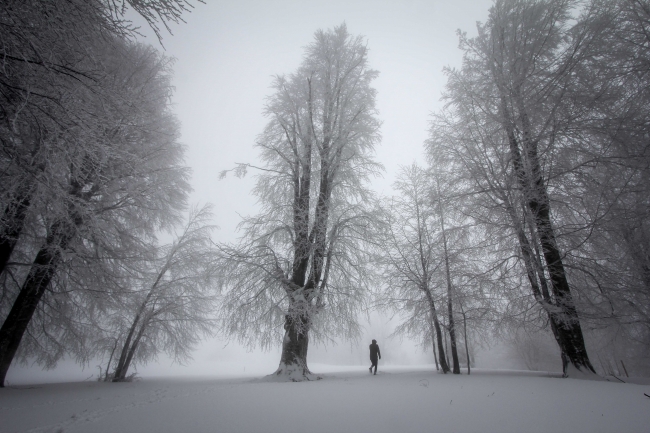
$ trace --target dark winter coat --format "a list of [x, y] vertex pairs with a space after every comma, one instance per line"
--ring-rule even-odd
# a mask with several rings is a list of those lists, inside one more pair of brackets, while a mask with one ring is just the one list
[[378, 344], [374, 343], [369, 346], [370, 350], [370, 360], [376, 362], [378, 358], [381, 359], [380, 349], [379, 348]]

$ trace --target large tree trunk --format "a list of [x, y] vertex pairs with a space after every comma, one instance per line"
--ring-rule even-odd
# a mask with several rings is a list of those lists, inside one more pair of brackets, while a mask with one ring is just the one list
[[[550, 210], [549, 199], [542, 175], [541, 167], [537, 150], [537, 143], [532, 140], [531, 126], [523, 99], [518, 88], [514, 90], [514, 97], [519, 113], [516, 120], [509, 110], [506, 95], [500, 76], [496, 76], [500, 94], [500, 108], [503, 119], [503, 124], [507, 137], [514, 171], [526, 206], [531, 213], [536, 232], [546, 264], [556, 308], [556, 324], [552, 326], [560, 347], [563, 359], [567, 358], [577, 370], [596, 373], [588, 357], [577, 312], [572, 296], [550, 218]], [[523, 138], [521, 144], [515, 132], [514, 124], [519, 124]], [[567, 374], [566, 363], [563, 361], [565, 377]]]
[[[20, 344], [23, 336], [44, 293], [51, 281], [61, 260], [61, 253], [77, 235], [78, 229], [84, 222], [83, 217], [76, 208], [74, 203], [69, 202], [67, 212], [67, 219], [57, 219], [49, 228], [45, 243], [38, 252], [27, 277], [13, 305], [0, 330], [0, 387], [3, 387], [7, 372]], [[70, 196], [76, 198], [83, 198], [84, 194], [92, 194], [83, 192], [84, 183], [73, 177], [70, 182]]]
[[533, 245], [535, 245], [535, 250], [531, 247], [531, 243], [526, 235], [524, 228], [525, 223], [518, 217], [512, 204], [504, 192], [499, 196], [506, 207], [517, 236], [524, 264], [533, 295], [535, 299], [547, 313], [553, 334], [560, 349], [563, 369], [564, 374], [566, 374], [567, 360], [565, 349], [566, 342], [558, 331], [558, 309], [551, 299], [541, 260], [537, 246], [537, 242], [533, 226], [529, 227]]
[[531, 140], [530, 123], [521, 98], [517, 98], [520, 105], [520, 115], [524, 135], [523, 144], [530, 173], [530, 182], [527, 197], [527, 203], [534, 220], [537, 235], [541, 245], [551, 283], [551, 289], [555, 298], [555, 304], [562, 309], [562, 313], [557, 324], [557, 331], [560, 338], [565, 344], [564, 352], [573, 366], [580, 371], [587, 370], [596, 373], [588, 357], [579, 319], [565, 271], [550, 217], [550, 204], [543, 178], [537, 150], [537, 144]]
[[[532, 217], [537, 237], [541, 245], [547, 271], [551, 281], [551, 289], [555, 299], [553, 312], [557, 319], [555, 324], [551, 323], [561, 350], [564, 367], [564, 376], [568, 375], [565, 361], [566, 357], [577, 370], [595, 373], [588, 356], [577, 311], [573, 299], [551, 221], [549, 200], [543, 178], [537, 150], [537, 144], [532, 137], [532, 129], [520, 88], [516, 87], [512, 94], [519, 114], [515, 116], [509, 109], [503, 69], [498, 64], [495, 77], [500, 96], [500, 108], [504, 130], [507, 136], [512, 164], [517, 181], [523, 195], [523, 200]], [[519, 126], [522, 138], [521, 143], [515, 131], [515, 125]]]
[[52, 227], [44, 245], [38, 252], [27, 277], [15, 301], [0, 330], [0, 387], [3, 387], [7, 372], [17, 351], [23, 336], [43, 295], [56, 271], [61, 258], [61, 250], [65, 249], [76, 233], [76, 225], [63, 221], [57, 221]]
[[284, 326], [285, 332], [283, 343], [280, 363], [274, 375], [285, 376], [291, 381], [299, 381], [316, 379], [320, 379], [312, 375], [307, 365], [307, 355], [309, 339], [309, 316], [305, 314], [291, 315], [289, 314], [285, 316], [285, 322]]
[[[329, 160], [329, 141], [327, 138], [320, 149], [321, 168], [320, 181], [313, 225], [307, 236], [309, 225], [310, 186], [311, 160], [302, 163], [302, 175], [299, 180], [297, 173], [294, 178], [294, 194], [293, 215], [296, 238], [294, 242], [294, 257], [292, 273], [292, 284], [288, 291], [291, 302], [284, 326], [285, 332], [280, 363], [274, 375], [285, 375], [291, 381], [310, 380], [317, 377], [312, 376], [307, 366], [307, 357], [312, 308], [312, 303], [319, 298], [319, 285], [322, 281], [327, 249], [327, 232], [331, 194]], [[293, 297], [295, 292], [301, 292], [297, 301]], [[310, 140], [308, 148], [312, 149]]]
[[[567, 280], [560, 253], [557, 247], [549, 216], [548, 206], [543, 205], [537, 206], [531, 203], [531, 208], [538, 210], [536, 220], [538, 233], [542, 245], [542, 249], [551, 281], [551, 287], [555, 300], [555, 304], [562, 309], [562, 314], [558, 318], [558, 322], [555, 327], [558, 335], [564, 345], [562, 353], [566, 355], [573, 366], [581, 371], [586, 370], [596, 373], [588, 357], [579, 319], [570, 288]], [[566, 365], [563, 373], [567, 374]]]

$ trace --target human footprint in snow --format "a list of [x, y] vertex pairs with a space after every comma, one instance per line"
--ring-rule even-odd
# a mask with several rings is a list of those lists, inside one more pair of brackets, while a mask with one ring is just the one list
[[373, 372], [372, 370], [374, 366], [374, 373], [376, 376], [377, 370], [378, 359], [381, 359], [381, 355], [379, 347], [375, 339], [374, 340], [373, 338], [372, 343], [369, 347], [370, 351], [370, 359], [372, 364], [369, 368], [369, 370], [372, 375]]

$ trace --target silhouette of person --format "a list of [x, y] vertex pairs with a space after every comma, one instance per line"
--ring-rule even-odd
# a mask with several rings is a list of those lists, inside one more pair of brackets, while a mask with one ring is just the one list
[[374, 340], [373, 338], [372, 343], [369, 347], [370, 351], [370, 360], [372, 364], [369, 368], [369, 370], [372, 375], [373, 372], [372, 370], [374, 366], [374, 373], [376, 376], [377, 370], [378, 359], [381, 359], [381, 355], [379, 347], [375, 339]]

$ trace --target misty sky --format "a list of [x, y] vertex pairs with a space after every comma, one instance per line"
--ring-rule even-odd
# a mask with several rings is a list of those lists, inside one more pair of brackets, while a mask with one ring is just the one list
[[[476, 22], [486, 20], [492, 0], [405, 0], [395, 1], [375, 0], [357, 1], [237, 0], [221, 1], [207, 0], [205, 4], [197, 4], [193, 13], [183, 16], [187, 23], [172, 27], [173, 36], [165, 35], [163, 42], [168, 54], [175, 57], [175, 111], [182, 122], [182, 140], [188, 147], [188, 163], [193, 169], [193, 201], [215, 203], [216, 223], [222, 228], [214, 234], [217, 241], [235, 241], [240, 215], [254, 213], [255, 198], [250, 194], [254, 181], [254, 171], [244, 180], [231, 176], [218, 181], [219, 171], [233, 167], [235, 162], [255, 162], [258, 155], [253, 143], [267, 122], [262, 114], [265, 98], [272, 93], [270, 86], [273, 74], [290, 74], [298, 68], [303, 55], [303, 47], [312, 42], [315, 30], [331, 28], [345, 22], [351, 35], [364, 35], [369, 48], [369, 66], [381, 72], [375, 83], [383, 140], [377, 148], [377, 159], [387, 167], [383, 179], [377, 179], [375, 185], [377, 192], [388, 194], [398, 168], [423, 157], [423, 143], [427, 136], [429, 116], [443, 104], [440, 100], [446, 79], [442, 69], [446, 66], [459, 67], [462, 59], [456, 31], [460, 29], [472, 35], [476, 33]], [[391, 361], [407, 363], [415, 360], [408, 354], [415, 351], [413, 344], [394, 342], [386, 353]], [[367, 330], [386, 345], [392, 326], [374, 320]], [[319, 349], [317, 357], [312, 345], [310, 359], [336, 360]], [[221, 346], [207, 348], [215, 359], [224, 355]], [[269, 371], [277, 365], [279, 354], [271, 353]], [[329, 350], [337, 353], [350, 350], [349, 343]], [[148, 32], [147, 42], [156, 42], [155, 37]], [[364, 361], [367, 347], [362, 343]]]
[[[256, 163], [255, 137], [263, 130], [266, 120], [262, 113], [273, 75], [293, 73], [301, 63], [303, 47], [311, 42], [316, 29], [328, 29], [345, 22], [351, 35], [364, 35], [369, 48], [369, 66], [381, 72], [374, 85], [378, 92], [377, 105], [382, 125], [382, 142], [376, 149], [377, 159], [386, 169], [383, 179], [376, 179], [375, 190], [387, 195], [399, 166], [422, 159], [430, 114], [442, 106], [441, 96], [446, 79], [442, 69], [446, 66], [459, 67], [462, 59], [456, 32], [459, 28], [471, 36], [476, 34], [476, 22], [486, 20], [492, 0], [358, 0], [299, 1], [295, 0], [205, 0], [205, 4], [195, 2], [195, 10], [182, 16], [186, 23], [171, 26], [173, 36], [163, 31], [163, 42], [167, 55], [176, 57], [174, 110], [182, 124], [182, 141], [187, 147], [187, 164], [193, 168], [191, 203], [214, 203], [216, 223], [221, 228], [213, 234], [215, 241], [230, 242], [237, 240], [236, 228], [241, 216], [255, 213], [255, 199], [250, 193], [254, 183], [254, 172], [243, 180], [231, 176], [219, 181], [219, 172], [233, 167], [236, 162]], [[279, 359], [279, 351], [249, 353], [236, 343], [211, 340], [198, 349], [195, 355], [194, 369], [209, 369], [212, 362], [223, 361], [262, 366], [264, 372], [272, 372]], [[367, 334], [379, 339], [383, 352], [394, 364], [428, 360], [411, 342], [385, 341], [394, 325], [376, 320], [367, 327]], [[337, 361], [337, 354], [345, 354], [345, 361], [354, 361], [359, 355], [366, 359], [367, 343], [361, 342], [362, 355], [350, 354], [351, 347], [349, 343], [334, 348], [310, 347], [310, 359], [333, 363]], [[142, 27], [142, 41], [160, 47], [154, 34], [138, 16], [133, 21]], [[158, 373], [171, 363], [161, 355], [160, 362], [137, 370]], [[59, 371], [78, 372], [79, 367], [64, 362]], [[46, 380], [36, 365], [31, 371]], [[15, 369], [10, 374], [28, 374], [26, 370]], [[92, 364], [82, 376], [96, 372]], [[177, 370], [182, 374], [190, 370]]]
[[[257, 154], [254, 145], [256, 136], [263, 130], [266, 120], [262, 114], [265, 99], [271, 92], [272, 75], [293, 73], [301, 63], [303, 47], [311, 42], [316, 29], [328, 29], [345, 22], [351, 35], [364, 35], [370, 50], [369, 66], [381, 72], [374, 85], [378, 92], [377, 104], [382, 122], [382, 142], [377, 148], [377, 158], [386, 168], [384, 179], [378, 179], [375, 186], [378, 192], [388, 193], [398, 167], [422, 158], [422, 143], [426, 139], [430, 113], [442, 106], [440, 99], [446, 79], [442, 71], [445, 66], [460, 66], [461, 58], [456, 31], [460, 29], [474, 35], [477, 21], [485, 21], [492, 0], [404, 0], [396, 1], [374, 0], [359, 1], [237, 0], [206, 0], [205, 4], [196, 4], [192, 12], [183, 16], [187, 23], [172, 27], [173, 36], [165, 33], [163, 41], [167, 54], [177, 59], [175, 66], [175, 111], [182, 123], [182, 142], [188, 146], [187, 161], [193, 170], [193, 202], [211, 202], [215, 204], [217, 223], [222, 229], [214, 235], [219, 241], [232, 241], [236, 239], [235, 229], [241, 215], [253, 213], [255, 200], [250, 194], [254, 181], [254, 172], [243, 180], [232, 177], [218, 181], [219, 171], [233, 167], [235, 162], [256, 162]], [[143, 24], [144, 41], [158, 45], [155, 36]]]

